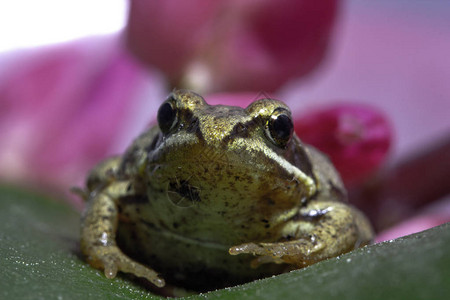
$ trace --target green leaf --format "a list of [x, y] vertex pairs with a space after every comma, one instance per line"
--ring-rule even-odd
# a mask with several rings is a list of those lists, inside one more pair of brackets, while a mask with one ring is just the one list
[[[9, 187], [0, 187], [0, 299], [162, 299], [123, 275], [109, 281], [101, 272], [90, 267], [80, 257], [78, 247], [79, 223], [79, 213], [60, 201], [56, 201], [47, 197]], [[327, 261], [321, 262], [310, 267], [236, 287], [220, 290], [206, 294], [187, 297], [189, 299], [446, 299], [450, 293], [450, 222], [423, 232], [392, 241], [366, 247]]]
[[79, 243], [79, 213], [74, 210], [66, 204], [32, 193], [6, 187], [0, 187], [0, 278], [0, 299], [149, 299], [160, 299], [160, 297], [152, 295], [146, 290], [128, 280], [120, 278], [109, 280], [99, 271], [95, 270], [89, 266], [80, 258]]

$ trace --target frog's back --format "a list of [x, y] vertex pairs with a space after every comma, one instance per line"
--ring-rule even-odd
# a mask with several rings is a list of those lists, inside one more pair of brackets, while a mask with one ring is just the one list
[[97, 164], [90, 172], [87, 178], [86, 183], [87, 191], [88, 193], [97, 189], [99, 189], [115, 180], [122, 179], [126, 179], [136, 177], [140, 174], [147, 158], [147, 152], [153, 141], [160, 131], [158, 127], [154, 125], [154, 127], [146, 131], [133, 141], [133, 143], [129, 146], [124, 155], [117, 155], [104, 160]]

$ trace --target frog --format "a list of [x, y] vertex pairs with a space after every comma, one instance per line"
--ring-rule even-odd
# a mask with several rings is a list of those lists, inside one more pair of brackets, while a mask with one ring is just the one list
[[103, 271], [107, 278], [114, 278], [119, 271], [143, 278], [158, 288], [168, 285], [184, 287], [191, 290], [204, 291], [231, 286], [301, 268], [342, 254], [371, 243], [374, 234], [370, 222], [361, 211], [348, 203], [347, 192], [339, 175], [326, 155], [301, 141], [295, 133], [291, 110], [281, 101], [269, 98], [258, 99], [245, 108], [222, 105], [209, 105], [202, 96], [191, 90], [174, 90], [160, 106], [157, 113], [157, 123], [135, 139], [123, 154], [106, 159], [93, 168], [87, 177], [85, 191], [86, 204], [81, 221], [81, 251], [90, 265]]

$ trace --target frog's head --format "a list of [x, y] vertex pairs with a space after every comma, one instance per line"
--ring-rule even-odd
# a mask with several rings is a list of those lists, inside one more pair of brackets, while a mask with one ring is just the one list
[[239, 107], [219, 105], [208, 105], [202, 97], [190, 91], [179, 90], [172, 93], [159, 109], [157, 118], [160, 132], [149, 147], [147, 167], [148, 175], [159, 189], [166, 186], [169, 195], [176, 194], [179, 199], [187, 199], [192, 203], [208, 203], [211, 210], [211, 204], [219, 210], [224, 210], [233, 205], [242, 209], [273, 205], [281, 209], [298, 206], [301, 200], [312, 196], [316, 191], [316, 185], [304, 147], [294, 133], [290, 109], [282, 102], [271, 99], [257, 100], [244, 109]]

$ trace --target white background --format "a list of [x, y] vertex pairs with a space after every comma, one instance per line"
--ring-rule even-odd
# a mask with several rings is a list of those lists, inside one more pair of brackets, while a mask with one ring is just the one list
[[106, 34], [118, 31], [125, 25], [126, 18], [127, 4], [127, 0], [79, 0], [75, 1], [69, 0], [0, 0], [0, 52], [8, 52], [20, 48], [27, 48], [41, 45], [50, 44], [67, 41], [86, 36]]

